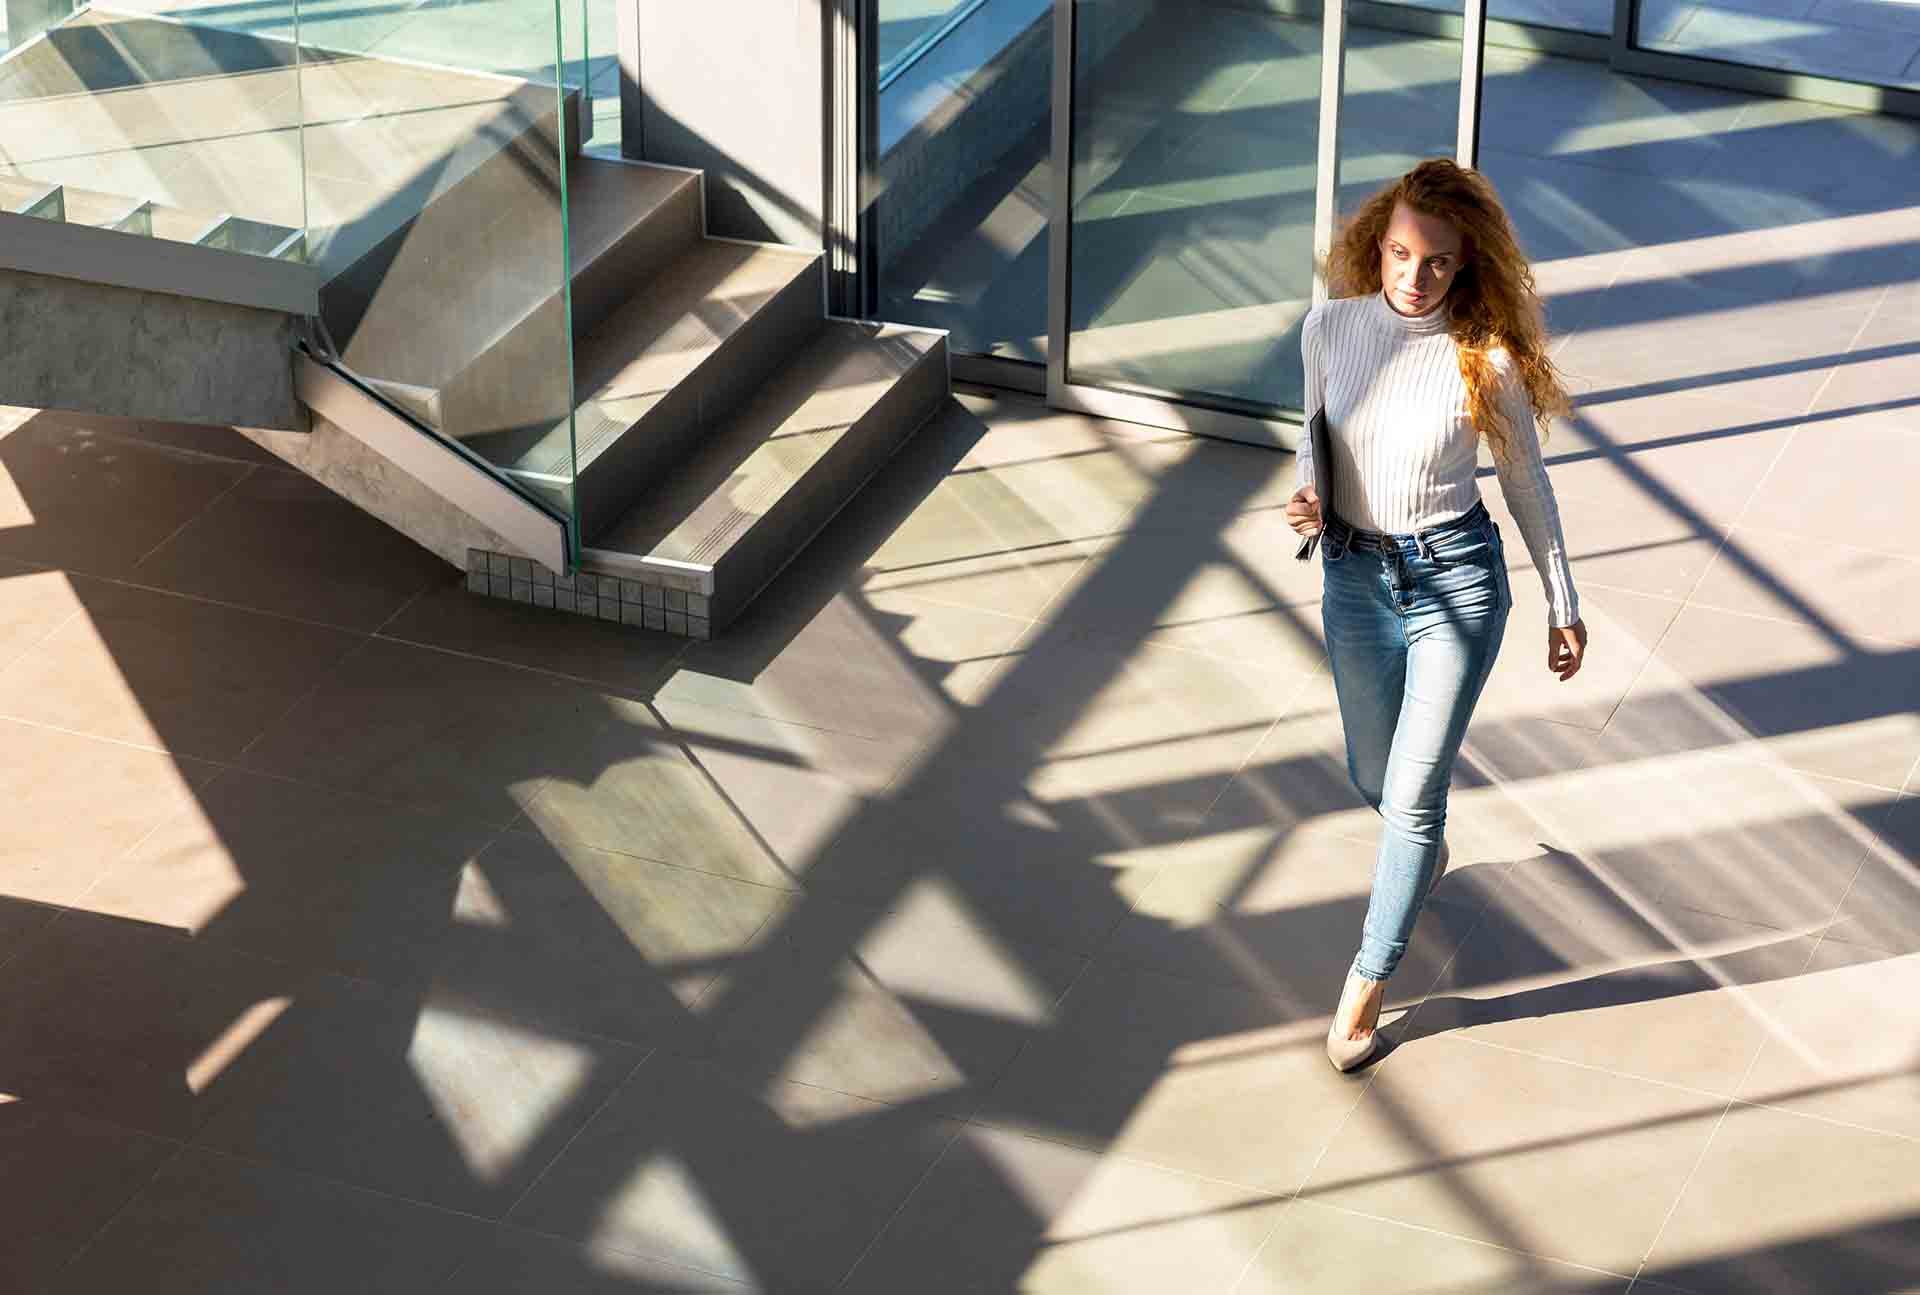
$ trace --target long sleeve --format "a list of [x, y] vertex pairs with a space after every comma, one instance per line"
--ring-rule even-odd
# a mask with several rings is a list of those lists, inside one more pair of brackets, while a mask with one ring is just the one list
[[1495, 358], [1501, 373], [1500, 403], [1508, 425], [1508, 454], [1495, 456], [1495, 466], [1506, 504], [1517, 523], [1547, 594], [1550, 626], [1569, 627], [1580, 619], [1577, 594], [1572, 579], [1556, 500], [1546, 471], [1532, 405], [1503, 353]]

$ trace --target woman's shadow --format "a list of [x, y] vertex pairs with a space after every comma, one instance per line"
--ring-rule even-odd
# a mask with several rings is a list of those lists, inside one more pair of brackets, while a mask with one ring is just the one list
[[[1472, 888], [1481, 890], [1479, 916], [1430, 991], [1382, 1027], [1382, 1058], [1395, 1048], [1448, 1032], [1533, 1018], [1588, 1012], [1793, 978], [1806, 973], [1816, 945], [1826, 950], [1822, 969], [1897, 956], [1873, 945], [1820, 941], [1832, 917], [1831, 909], [1789, 926], [1766, 925], [1668, 902], [1649, 902], [1642, 878], [1612, 870], [1604, 856], [1589, 861], [1541, 843], [1541, 854], [1514, 862], [1495, 886], [1484, 886], [1469, 868], [1441, 879], [1429, 903], [1473, 901]], [[1901, 920], [1909, 935], [1920, 928], [1920, 891]], [[1554, 979], [1582, 967], [1604, 968], [1575, 979]], [[1478, 987], [1521, 985], [1505, 992], [1481, 993]], [[1869, 858], [1867, 870], [1886, 869], [1890, 864]], [[1881, 947], [1895, 927], [1872, 935]]]

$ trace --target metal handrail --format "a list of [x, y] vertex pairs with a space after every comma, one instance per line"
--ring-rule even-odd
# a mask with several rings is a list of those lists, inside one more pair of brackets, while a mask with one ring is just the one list
[[884, 91], [976, 12], [985, 6], [990, 0], [965, 0], [940, 25], [913, 41], [892, 60], [880, 69], [878, 89]]

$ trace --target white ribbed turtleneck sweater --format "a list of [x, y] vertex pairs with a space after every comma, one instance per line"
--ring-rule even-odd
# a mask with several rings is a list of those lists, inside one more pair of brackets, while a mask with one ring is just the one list
[[[1476, 474], [1479, 440], [1468, 417], [1465, 391], [1444, 305], [1422, 317], [1402, 316], [1377, 292], [1369, 296], [1331, 300], [1309, 312], [1303, 326], [1306, 409], [1325, 409], [1338, 489], [1332, 507], [1344, 522], [1363, 530], [1406, 535], [1465, 514], [1480, 497]], [[1570, 573], [1556, 502], [1545, 470], [1531, 406], [1522, 385], [1511, 379], [1504, 350], [1490, 355], [1503, 380], [1499, 397], [1509, 428], [1509, 456], [1495, 462], [1505, 501], [1518, 525], [1547, 592], [1552, 626], [1568, 626], [1579, 620], [1578, 601]], [[1298, 465], [1300, 484], [1315, 484], [1310, 442], [1303, 436]]]

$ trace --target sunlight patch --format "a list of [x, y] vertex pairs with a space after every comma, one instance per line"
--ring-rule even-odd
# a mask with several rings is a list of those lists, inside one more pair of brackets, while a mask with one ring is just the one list
[[684, 1265], [741, 1278], [750, 1278], [754, 1269], [730, 1240], [726, 1224], [688, 1166], [673, 1154], [662, 1152], [650, 1157], [608, 1201], [591, 1242], [629, 1251], [638, 1251]]
[[190, 1091], [200, 1095], [286, 1011], [293, 1001], [284, 995], [258, 1001], [240, 1014], [222, 1033], [187, 1069], [185, 1077]]
[[881, 969], [890, 988], [905, 998], [950, 1007], [965, 1013], [1042, 1026], [1050, 1019], [1054, 995], [1027, 973], [1018, 955], [1008, 950], [946, 881], [925, 879], [915, 883], [862, 947], [862, 956]]
[[480, 1181], [497, 1182], [508, 1173], [529, 1145], [584, 1086], [594, 1066], [594, 1055], [579, 1043], [534, 1033], [519, 1027], [430, 1005], [421, 1010], [407, 1055], [408, 1063], [467, 1166]]

